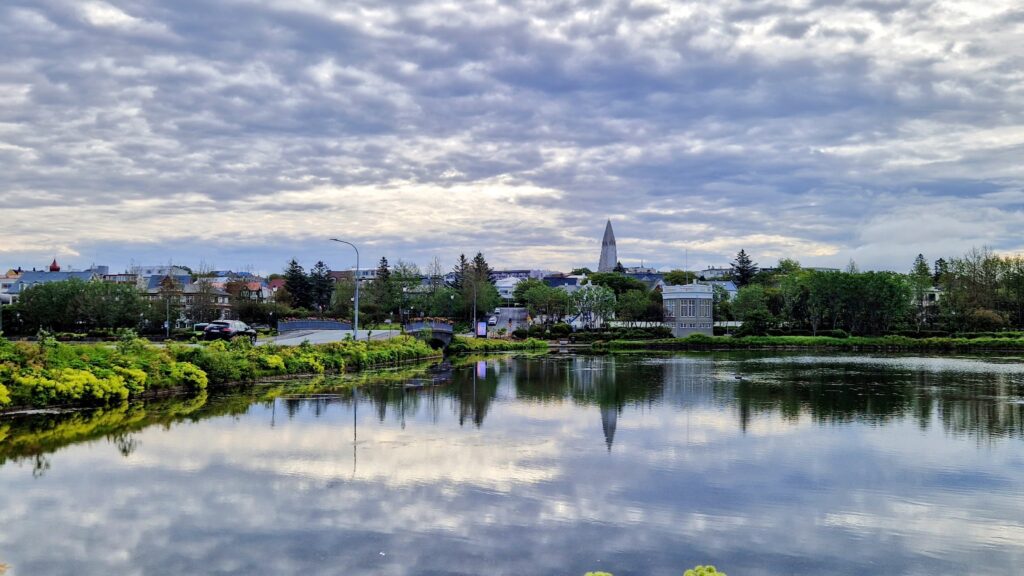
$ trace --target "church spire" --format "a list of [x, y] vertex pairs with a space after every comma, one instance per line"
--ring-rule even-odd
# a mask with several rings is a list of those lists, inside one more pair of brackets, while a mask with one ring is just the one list
[[602, 242], [601, 254], [598, 267], [598, 272], [612, 272], [618, 262], [616, 242], [610, 219], [607, 222]]

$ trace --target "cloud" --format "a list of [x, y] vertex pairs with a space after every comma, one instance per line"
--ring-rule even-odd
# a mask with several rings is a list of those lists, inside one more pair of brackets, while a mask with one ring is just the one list
[[[117, 266], [147, 255], [155, 242], [174, 247], [176, 261], [196, 260], [205, 249], [271, 272], [281, 267], [282, 246], [305, 261], [326, 257], [325, 237], [345, 232], [367, 244], [370, 258], [454, 259], [458, 251], [484, 250], [497, 265], [567, 268], [596, 261], [603, 221], [613, 217], [624, 262], [669, 267], [724, 263], [742, 246], [764, 264], [784, 255], [810, 263], [904, 269], [919, 251], [931, 258], [958, 254], [982, 239], [998, 250], [1014, 250], [1022, 214], [992, 195], [1021, 189], [1020, 152], [1024, 142], [1018, 8], [1013, 1], [873, 2], [583, 2], [553, 5], [535, 1], [385, 4], [353, 0], [199, 2], [14, 0], [0, 9], [0, 104], [0, 253], [9, 265], [40, 265], [62, 246]], [[919, 225], [910, 201], [955, 215], [965, 202], [1004, 225], [990, 234], [955, 226], [940, 242]], [[486, 194], [494, 189], [547, 191], [503, 204]], [[899, 244], [882, 249], [879, 222], [901, 231]]]

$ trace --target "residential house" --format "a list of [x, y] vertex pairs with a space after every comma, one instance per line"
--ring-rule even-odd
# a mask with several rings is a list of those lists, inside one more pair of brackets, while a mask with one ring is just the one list
[[55, 259], [47, 271], [24, 271], [7, 289], [7, 293], [11, 302], [16, 301], [20, 293], [32, 286], [54, 282], [59, 282], [77, 279], [84, 281], [91, 281], [102, 277], [93, 270], [72, 272], [70, 271], [62, 272]]
[[709, 336], [713, 334], [713, 288], [707, 284], [673, 285], [664, 286], [663, 293], [664, 316], [663, 325], [671, 329], [674, 337], [684, 337], [694, 334], [703, 334]]

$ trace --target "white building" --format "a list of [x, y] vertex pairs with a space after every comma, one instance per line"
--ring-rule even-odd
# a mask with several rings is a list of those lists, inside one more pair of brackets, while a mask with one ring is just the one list
[[695, 334], [713, 335], [713, 290], [711, 286], [703, 284], [689, 284], [680, 286], [672, 285], [665, 286], [662, 294], [664, 309], [664, 325], [671, 329], [674, 337], [684, 337]]

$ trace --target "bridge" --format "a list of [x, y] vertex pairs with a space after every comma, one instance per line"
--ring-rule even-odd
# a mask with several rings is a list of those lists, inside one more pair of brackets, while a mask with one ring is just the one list
[[278, 322], [277, 329], [279, 333], [299, 331], [320, 331], [327, 330], [352, 331], [352, 324], [335, 320], [321, 319], [297, 319], [295, 320], [282, 320]]
[[404, 325], [404, 330], [406, 334], [425, 340], [435, 349], [446, 348], [451, 342], [453, 338], [453, 326], [450, 322], [436, 321], [412, 321]]

